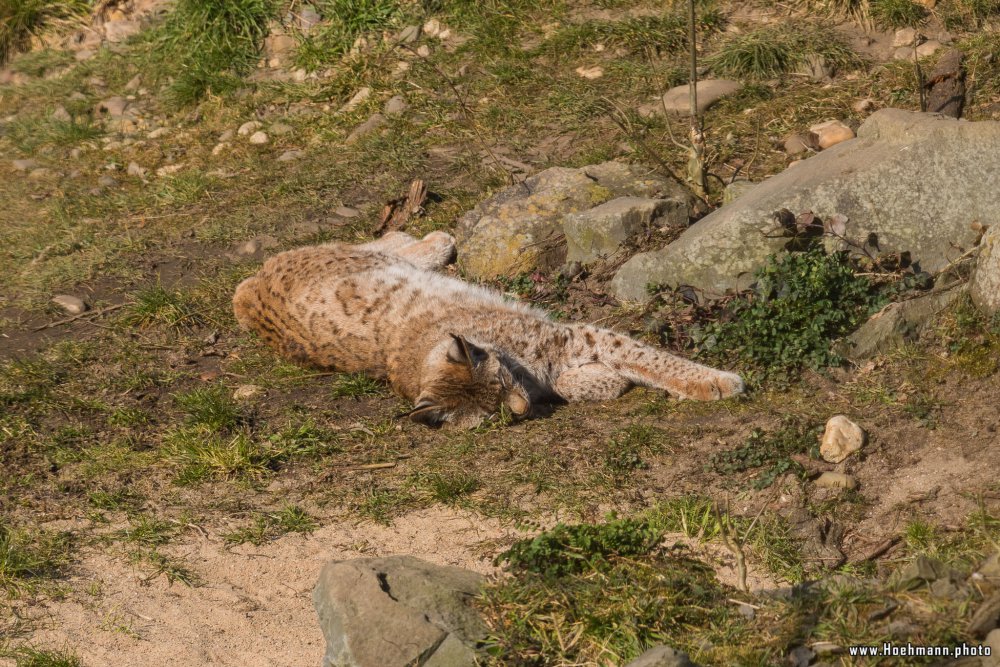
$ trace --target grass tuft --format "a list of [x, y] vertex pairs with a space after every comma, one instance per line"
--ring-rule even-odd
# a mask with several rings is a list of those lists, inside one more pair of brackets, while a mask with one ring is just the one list
[[806, 63], [810, 57], [822, 57], [826, 64], [839, 68], [857, 68], [861, 63], [860, 57], [839, 37], [831, 31], [821, 27], [805, 25], [798, 27], [781, 26], [765, 27], [732, 37], [722, 44], [718, 51], [706, 59], [705, 63], [717, 74], [741, 79], [759, 80], [772, 78], [796, 71]]
[[873, 23], [878, 27], [896, 29], [906, 27], [916, 27], [925, 21], [928, 11], [922, 6], [911, 0], [870, 0], [870, 13]]
[[127, 310], [122, 320], [125, 325], [141, 328], [146, 328], [156, 325], [161, 325], [176, 329], [189, 328], [201, 323], [201, 318], [195, 309], [189, 296], [178, 290], [168, 290], [161, 285], [156, 285], [140, 291], [134, 295], [134, 301]]
[[34, 38], [38, 37], [44, 29], [54, 24], [65, 23], [79, 18], [89, 11], [90, 5], [89, 0], [4, 0], [0, 5], [0, 66], [4, 65], [14, 53], [28, 50]]
[[69, 562], [71, 542], [68, 533], [55, 533], [44, 531], [30, 531], [12, 527], [0, 521], [0, 589], [13, 596], [23, 589], [30, 589], [39, 580], [59, 576]]
[[77, 656], [69, 652], [44, 650], [29, 646], [25, 646], [12, 650], [6, 650], [0, 649], [0, 658], [6, 658], [13, 659], [15, 667], [81, 667], [82, 663]]
[[227, 544], [242, 544], [248, 542], [258, 546], [266, 542], [274, 540], [289, 532], [302, 533], [312, 533], [317, 527], [317, 522], [305, 510], [295, 505], [287, 505], [280, 510], [272, 513], [260, 513], [253, 516], [250, 524], [223, 536]]

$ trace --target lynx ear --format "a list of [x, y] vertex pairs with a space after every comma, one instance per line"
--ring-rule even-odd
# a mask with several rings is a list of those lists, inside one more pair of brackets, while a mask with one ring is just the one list
[[450, 334], [452, 341], [448, 349], [447, 356], [448, 360], [454, 363], [465, 364], [470, 368], [474, 368], [487, 359], [488, 355], [485, 351], [469, 342], [461, 336], [454, 334]]
[[505, 399], [505, 404], [515, 416], [521, 417], [527, 414], [530, 410], [530, 401], [520, 392], [515, 390], [510, 392]]
[[418, 400], [417, 405], [406, 415], [414, 422], [433, 428], [439, 428], [447, 419], [447, 412], [440, 406], [426, 399]]

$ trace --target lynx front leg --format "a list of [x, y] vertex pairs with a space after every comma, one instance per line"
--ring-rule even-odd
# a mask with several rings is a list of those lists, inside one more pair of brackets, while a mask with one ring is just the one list
[[569, 402], [596, 401], [609, 400], [617, 398], [623, 394], [632, 386], [632, 382], [602, 363], [591, 363], [563, 371], [557, 378], [555, 384], [555, 389], [558, 395]]
[[655, 348], [637, 342], [628, 337], [609, 331], [587, 326], [577, 330], [577, 340], [582, 338], [597, 355], [602, 362], [635, 384], [664, 390], [679, 398], [703, 400], [717, 400], [741, 394], [745, 391], [745, 384], [738, 375], [692, 362]]
[[422, 239], [397, 250], [392, 253], [403, 258], [421, 268], [431, 270], [443, 268], [453, 260], [455, 253], [455, 238], [444, 232], [437, 231], [427, 235]]

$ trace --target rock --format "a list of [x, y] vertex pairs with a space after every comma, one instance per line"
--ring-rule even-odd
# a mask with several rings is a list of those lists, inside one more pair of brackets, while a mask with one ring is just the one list
[[30, 171], [38, 167], [37, 161], [30, 159], [16, 159], [11, 162], [11, 166], [17, 171], [22, 172]]
[[249, 121], [244, 123], [238, 128], [237, 133], [240, 136], [249, 136], [261, 129], [264, 125], [260, 122], [255, 120], [253, 121]]
[[288, 162], [295, 161], [299, 159], [304, 156], [305, 152], [301, 150], [285, 150], [277, 159], [278, 162]]
[[248, 384], [246, 385], [241, 385], [234, 390], [233, 394], [233, 398], [238, 401], [249, 400], [258, 397], [264, 392], [263, 388], [257, 385]]
[[1000, 583], [1000, 552], [995, 552], [990, 556], [978, 567], [977, 572], [980, 577]]
[[383, 113], [388, 116], [392, 116], [401, 114], [409, 107], [403, 96], [397, 95], [389, 99], [385, 104], [383, 108]]
[[157, 169], [156, 175], [161, 177], [168, 176], [175, 174], [184, 169], [185, 165], [182, 163], [177, 163], [163, 166]]
[[306, 34], [310, 33], [314, 27], [315, 27], [321, 22], [322, 18], [313, 6], [306, 4], [299, 9], [297, 18], [299, 30]]
[[417, 664], [444, 667], [474, 667], [477, 663], [475, 644], [486, 636], [487, 628], [470, 603], [485, 581], [482, 576], [460, 568], [434, 565], [410, 556], [382, 557], [329, 562], [322, 570], [313, 595], [314, 603], [326, 641], [325, 667], [401, 667]]
[[828, 471], [822, 473], [815, 481], [816, 486], [824, 488], [837, 488], [856, 489], [858, 485], [857, 480], [852, 476], [842, 473]]
[[358, 90], [347, 103], [346, 103], [339, 109], [338, 113], [347, 113], [353, 110], [368, 98], [371, 94], [371, 88], [366, 86]]
[[938, 51], [943, 46], [938, 40], [929, 40], [919, 45], [916, 49], [917, 57], [922, 58], [932, 55]]
[[411, 25], [403, 28], [396, 37], [396, 42], [400, 44], [412, 44], [418, 40], [420, 36], [420, 26]]
[[835, 73], [835, 68], [826, 61], [825, 57], [819, 54], [808, 54], [801, 69], [801, 73], [806, 75], [815, 82], [826, 82], [831, 81]]
[[280, 67], [289, 59], [291, 55], [298, 47], [298, 43], [295, 36], [271, 32], [265, 40], [264, 47], [264, 51], [266, 62], [272, 67]]
[[70, 315], [78, 315], [88, 311], [88, 305], [80, 298], [69, 295], [57, 295], [52, 298], [52, 302], [59, 306]]
[[814, 152], [819, 150], [818, 136], [811, 132], [801, 134], [797, 133], [789, 135], [784, 141], [784, 149], [787, 154], [792, 156], [810, 152]]
[[917, 38], [917, 31], [913, 28], [904, 28], [896, 30], [892, 43], [892, 48], [908, 47], [912, 46], [915, 42]]
[[799, 646], [789, 652], [786, 663], [792, 667], [809, 667], [816, 656], [815, 652], [807, 646]]
[[130, 102], [121, 96], [115, 96], [100, 102], [96, 107], [96, 111], [99, 116], [106, 116], [115, 119], [119, 119], [123, 118]]
[[251, 135], [249, 139], [249, 143], [253, 145], [261, 145], [269, 143], [269, 137], [264, 131], [258, 131]]
[[212, 156], [217, 156], [224, 152], [230, 145], [226, 142], [220, 142], [214, 146], [211, 152]]
[[104, 30], [107, 41], [113, 43], [121, 42], [139, 33], [141, 29], [141, 25], [138, 21], [124, 20], [114, 20], [104, 22]]
[[766, 180], [741, 199], [704, 217], [664, 249], [638, 254], [621, 267], [610, 288], [622, 300], [644, 301], [646, 283], [674, 286], [685, 284], [714, 293], [746, 284], [770, 254], [783, 250], [786, 240], [766, 237], [774, 228], [772, 213], [783, 208], [796, 212], [810, 210], [822, 219], [839, 213], [849, 218], [848, 237], [863, 240], [871, 233], [877, 234], [882, 252], [910, 252], [922, 271], [933, 273], [949, 265], [956, 246], [968, 248], [976, 244], [977, 232], [969, 228], [969, 220], [1000, 220], [1000, 199], [992, 194], [1000, 190], [1000, 121], [965, 122], [934, 115], [885, 108], [869, 116], [853, 141], [844, 142], [803, 161], [800, 165]]
[[670, 199], [656, 199], [633, 197], [621, 197], [582, 212], [569, 214], [563, 218], [562, 227], [567, 243], [566, 261], [586, 264], [614, 254], [626, 244], [655, 226], [672, 225], [687, 225], [689, 208], [689, 198], [683, 194]]
[[964, 107], [966, 91], [965, 78], [965, 71], [963, 66], [964, 56], [962, 52], [956, 49], [950, 49], [940, 57], [934, 69], [927, 77], [925, 86], [927, 90], [926, 99], [927, 111], [935, 113], [939, 113], [956, 118], [961, 118]]
[[853, 111], [858, 114], [865, 114], [869, 113], [875, 109], [876, 105], [875, 101], [871, 98], [864, 98], [857, 101], [851, 106]]
[[50, 116], [54, 120], [66, 123], [71, 123], [73, 119], [67, 110], [62, 106], [57, 106]]
[[983, 663], [982, 667], [1000, 667], [1000, 629], [993, 629], [986, 637], [983, 644], [991, 649], [991, 655], [983, 659]]
[[592, 80], [603, 77], [604, 73], [604, 69], [599, 66], [588, 67], [584, 66], [576, 67], [575, 73], [579, 76], [585, 79]]
[[147, 134], [147, 138], [155, 140], [162, 138], [168, 135], [170, 131], [167, 127], [161, 127], [152, 131]]
[[909, 341], [915, 340], [933, 319], [937, 315], [944, 310], [963, 292], [959, 288], [942, 292], [931, 293], [904, 301], [890, 304], [875, 314], [852, 334], [835, 345], [835, 349], [838, 354], [853, 361], [858, 361], [891, 351]]
[[442, 27], [440, 22], [437, 18], [432, 18], [425, 22], [422, 28], [423, 33], [427, 36], [433, 38], [438, 37], [442, 31]]
[[113, 187], [118, 185], [118, 181], [114, 178], [108, 175], [102, 175], [98, 180], [99, 186], [106, 188]]
[[125, 90], [131, 92], [137, 91], [141, 86], [142, 81], [141, 76], [137, 74], [125, 84]]
[[429, 57], [431, 52], [429, 45], [423, 44], [416, 48], [416, 54], [421, 57], [425, 58]]
[[865, 431], [859, 426], [843, 415], [837, 415], [828, 419], [821, 442], [820, 451], [822, 458], [826, 461], [832, 463], [840, 463], [853, 453], [859, 451], [863, 446], [867, 437]]
[[356, 142], [382, 125], [385, 121], [385, 117], [380, 113], [375, 113], [365, 121], [359, 125], [355, 127], [345, 140], [345, 144], [351, 144]]
[[996, 592], [982, 602], [972, 616], [967, 627], [967, 632], [971, 635], [978, 638], [983, 638], [991, 631], [1000, 627], [1000, 592]]
[[356, 217], [360, 215], [360, 211], [355, 208], [341, 205], [337, 207], [333, 212], [334, 214], [344, 218], [352, 218]]
[[494, 277], [539, 269], [547, 270], [557, 268], [565, 263], [567, 245], [562, 241], [564, 216], [589, 210], [615, 198], [626, 196], [673, 200], [686, 198], [687, 192], [683, 187], [639, 167], [615, 162], [609, 162], [577, 169], [554, 167], [529, 177], [525, 182], [502, 190], [478, 205], [460, 219], [457, 231], [460, 265], [467, 274], [476, 278]]
[[[707, 79], [697, 81], [697, 107], [698, 113], [703, 113], [723, 97], [735, 93], [743, 87], [739, 82], [720, 79]], [[641, 115], [648, 116], [663, 113], [664, 107], [668, 113], [685, 114], [690, 113], [689, 84], [684, 84], [670, 89], [663, 96], [661, 101], [640, 107], [639, 111]]]
[[723, 205], [729, 204], [743, 196], [752, 190], [757, 184], [747, 180], [739, 179], [728, 184], [723, 193]]
[[270, 126], [269, 131], [272, 134], [276, 136], [283, 136], [294, 132], [294, 128], [290, 125], [283, 123], [275, 123]]
[[832, 146], [847, 140], [855, 138], [855, 133], [851, 128], [836, 120], [832, 120], [810, 127], [810, 132], [816, 135], [819, 147], [824, 150]]
[[900, 590], [910, 590], [922, 587], [940, 579], [948, 579], [953, 578], [953, 572], [942, 562], [920, 554], [912, 561], [895, 573], [893, 580], [894, 586]]
[[637, 658], [626, 665], [626, 667], [695, 667], [686, 653], [677, 650], [665, 645], [660, 645], [649, 649]]
[[218, 138], [218, 142], [222, 143], [230, 141], [237, 135], [232, 129], [230, 129], [223, 132]]
[[28, 178], [32, 180], [40, 180], [55, 175], [54, 171], [50, 169], [42, 167], [34, 169], [28, 174]]
[[129, 163], [126, 172], [129, 176], [133, 176], [141, 178], [145, 176], [147, 170], [139, 165], [139, 164], [133, 161]]

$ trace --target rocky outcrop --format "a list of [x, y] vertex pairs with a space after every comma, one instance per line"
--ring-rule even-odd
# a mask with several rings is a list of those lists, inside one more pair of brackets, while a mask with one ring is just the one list
[[482, 575], [459, 568], [433, 565], [409, 555], [330, 562], [323, 569], [312, 597], [327, 644], [323, 667], [407, 667], [414, 664], [429, 667], [474, 667], [477, 663], [475, 645], [486, 635], [486, 627], [470, 604], [483, 582]]
[[587, 211], [619, 197], [635, 197], [667, 200], [669, 209], [686, 209], [689, 195], [683, 187], [641, 167], [615, 162], [609, 162], [577, 169], [558, 167], [548, 169], [494, 195], [463, 216], [457, 229], [459, 264], [466, 274], [476, 279], [558, 268], [566, 259], [567, 247], [562, 223], [567, 216]]
[[858, 131], [858, 138], [840, 143], [767, 180], [730, 205], [711, 213], [662, 250], [636, 255], [619, 270], [611, 285], [619, 299], [645, 301], [647, 282], [673, 286], [685, 284], [716, 292], [748, 284], [751, 274], [764, 263], [768, 255], [783, 249], [785, 240], [768, 237], [773, 228], [772, 213], [784, 207], [794, 212], [811, 210], [823, 218], [839, 213], [849, 217], [849, 236], [864, 240], [870, 232], [877, 234], [883, 251], [909, 251], [921, 270], [937, 271], [976, 241], [976, 232], [969, 227], [972, 222], [1000, 220], [1000, 199], [993, 194], [1000, 191], [1000, 121], [965, 122], [939, 116], [886, 108], [871, 115]]
[[874, 315], [852, 334], [838, 343], [835, 348], [838, 354], [854, 361], [858, 361], [893, 350], [908, 341], [915, 340], [933, 318], [945, 309], [963, 292], [959, 288], [946, 291], [931, 293], [907, 300], [890, 304]]
[[689, 209], [686, 195], [670, 199], [659, 199], [635, 197], [620, 197], [583, 212], [564, 216], [562, 226], [567, 245], [567, 262], [578, 262], [585, 264], [612, 255], [629, 242], [655, 226], [674, 225], [687, 225]]
[[992, 314], [1000, 312], [1000, 218], [988, 228], [982, 239], [976, 266], [970, 285], [970, 294], [974, 303], [987, 314]]

